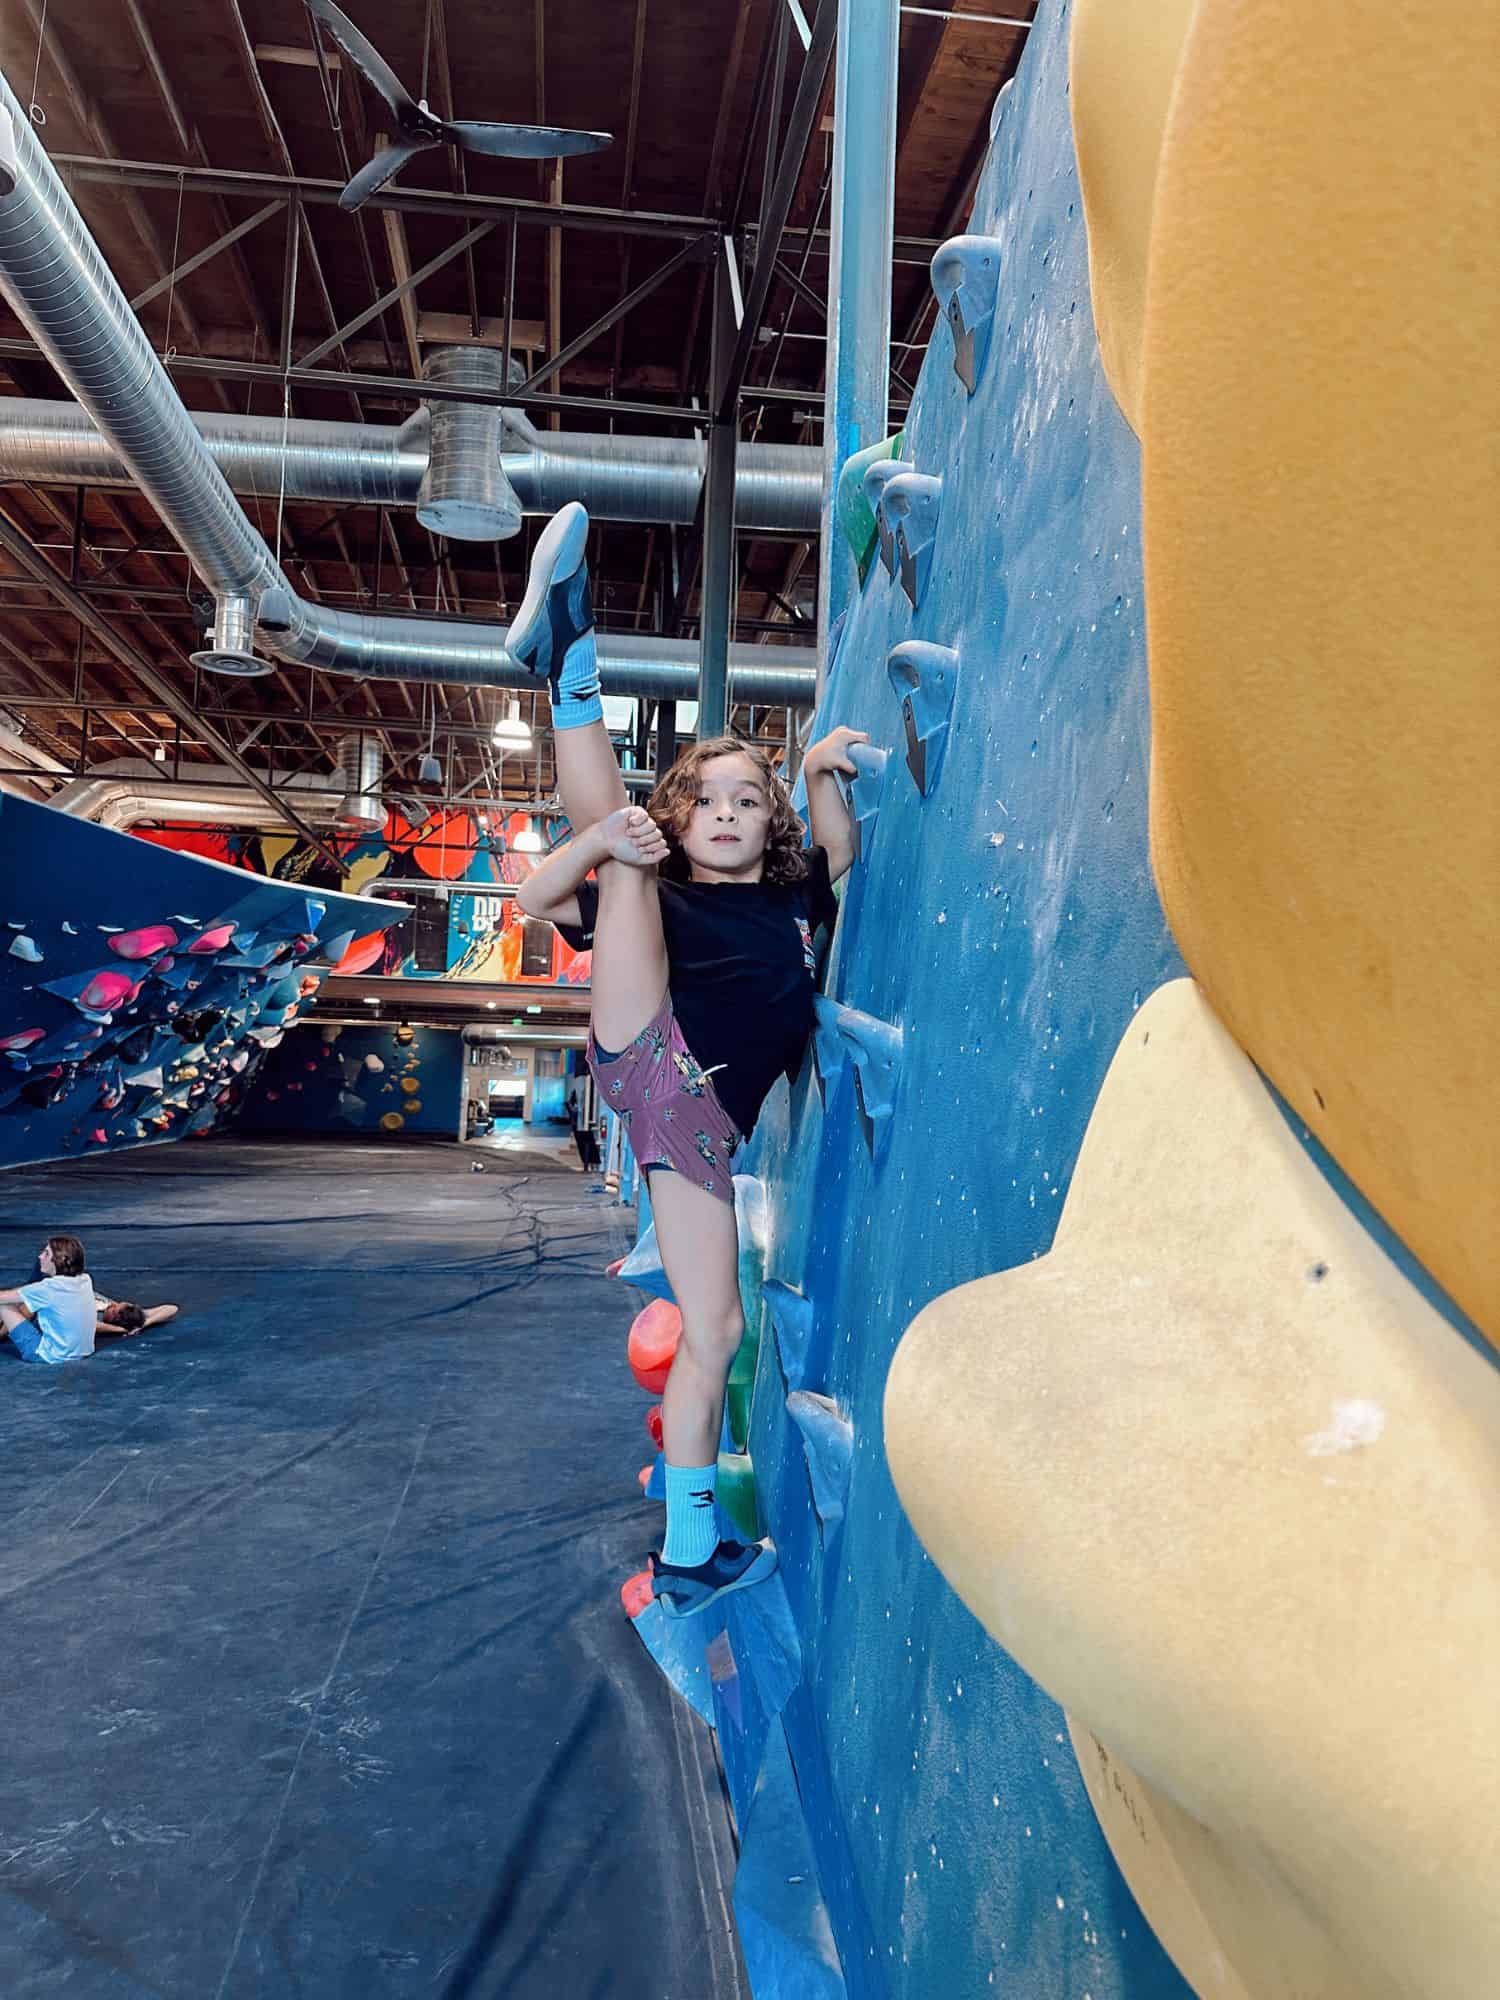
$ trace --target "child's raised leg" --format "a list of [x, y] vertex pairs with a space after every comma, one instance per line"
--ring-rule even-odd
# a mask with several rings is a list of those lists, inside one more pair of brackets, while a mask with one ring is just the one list
[[[539, 538], [530, 569], [527, 590], [507, 638], [507, 648], [520, 665], [549, 681], [559, 788], [565, 812], [577, 835], [597, 826], [628, 806], [627, 795], [603, 717], [599, 688], [586, 551], [588, 516], [579, 503], [569, 503], [550, 521]], [[668, 973], [654, 870], [601, 859], [598, 866], [599, 904], [593, 955], [591, 1013], [595, 1036], [607, 1051], [623, 1050], [655, 1016], [667, 989]]]

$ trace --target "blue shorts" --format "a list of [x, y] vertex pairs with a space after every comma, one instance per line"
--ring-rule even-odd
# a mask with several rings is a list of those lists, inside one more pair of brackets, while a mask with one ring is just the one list
[[42, 1343], [42, 1336], [34, 1321], [20, 1321], [10, 1330], [9, 1340], [21, 1360], [31, 1362], [36, 1360]]

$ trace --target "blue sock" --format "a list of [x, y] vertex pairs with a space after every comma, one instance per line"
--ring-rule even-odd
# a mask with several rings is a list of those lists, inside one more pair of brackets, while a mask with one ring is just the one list
[[697, 1567], [713, 1554], [719, 1540], [715, 1503], [717, 1464], [701, 1468], [679, 1467], [665, 1464], [667, 1503], [667, 1533], [661, 1560], [678, 1567]]
[[551, 696], [554, 729], [579, 727], [604, 720], [597, 666], [594, 630], [590, 628], [568, 646], [560, 672], [552, 685]]

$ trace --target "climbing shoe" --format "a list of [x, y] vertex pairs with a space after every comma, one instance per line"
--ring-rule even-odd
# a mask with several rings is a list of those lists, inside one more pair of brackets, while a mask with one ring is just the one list
[[525, 597], [506, 638], [506, 650], [530, 675], [547, 678], [557, 691], [570, 650], [595, 628], [585, 550], [589, 524], [587, 512], [579, 502], [565, 505], [550, 521], [539, 538], [530, 567]]
[[746, 1545], [722, 1539], [706, 1562], [693, 1567], [667, 1565], [654, 1552], [651, 1557], [653, 1595], [666, 1616], [676, 1618], [699, 1614], [728, 1594], [765, 1580], [777, 1567], [777, 1551], [767, 1542]]

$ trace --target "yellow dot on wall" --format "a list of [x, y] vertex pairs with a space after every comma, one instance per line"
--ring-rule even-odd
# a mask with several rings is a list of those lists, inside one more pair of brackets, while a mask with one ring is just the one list
[[413, 1077], [403, 1077], [400, 1082], [400, 1089], [409, 1096], [418, 1092], [420, 1088], [419, 1081]]
[[401, 1112], [391, 1111], [381, 1115], [380, 1124], [382, 1129], [389, 1132], [394, 1132], [403, 1128], [405, 1120]]
[[422, 1105], [419, 1099], [410, 1099], [407, 1105], [407, 1114], [412, 1115], [420, 1113], [422, 1109]]

